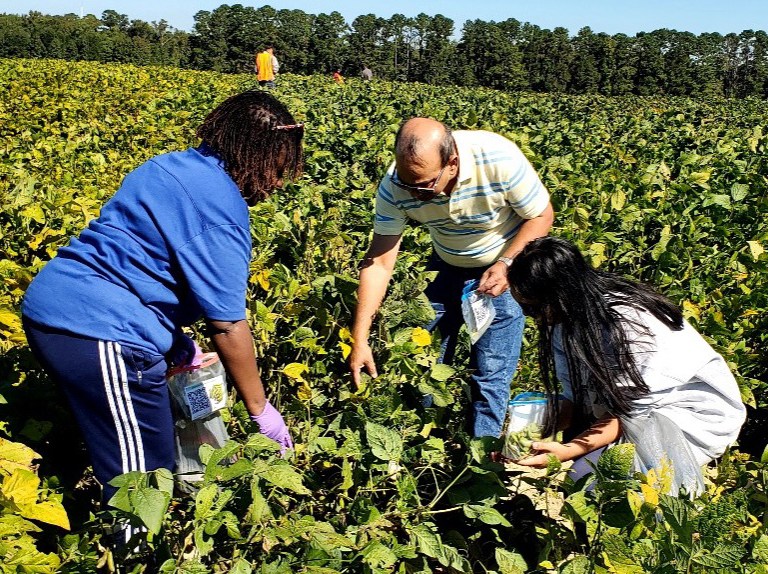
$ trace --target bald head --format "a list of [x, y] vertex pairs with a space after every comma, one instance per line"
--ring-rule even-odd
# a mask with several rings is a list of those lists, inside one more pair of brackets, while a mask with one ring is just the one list
[[395, 157], [398, 165], [423, 166], [437, 162], [441, 165], [445, 165], [453, 154], [454, 144], [450, 128], [438, 121], [430, 118], [417, 117], [408, 120], [403, 123], [398, 131], [395, 142]]

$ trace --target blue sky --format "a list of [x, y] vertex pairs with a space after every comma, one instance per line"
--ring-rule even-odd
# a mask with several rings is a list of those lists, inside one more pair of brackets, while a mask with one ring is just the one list
[[201, 10], [212, 10], [223, 4], [239, 4], [257, 7], [267, 4], [277, 9], [300, 9], [313, 14], [338, 10], [350, 24], [357, 15], [371, 13], [387, 18], [397, 12], [411, 17], [421, 12], [431, 15], [441, 14], [454, 20], [457, 35], [466, 20], [475, 19], [502, 21], [510, 17], [545, 28], [566, 27], [573, 36], [581, 27], [588, 26], [595, 32], [634, 34], [638, 32], [666, 28], [696, 33], [709, 32], [739, 32], [748, 29], [768, 31], [768, 0], [496, 0], [464, 1], [428, 0], [390, 0], [386, 2], [365, 0], [278, 0], [267, 2], [204, 0], [171, 0], [151, 2], [144, 0], [0, 0], [0, 12], [25, 14], [32, 10], [50, 14], [80, 13], [100, 16], [105, 9], [112, 9], [129, 17], [150, 22], [163, 19], [177, 29], [192, 31], [195, 13]]

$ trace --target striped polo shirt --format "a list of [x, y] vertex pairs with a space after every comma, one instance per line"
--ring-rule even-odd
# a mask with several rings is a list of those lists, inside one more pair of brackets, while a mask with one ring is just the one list
[[486, 131], [457, 131], [452, 133], [459, 152], [459, 171], [458, 182], [449, 196], [441, 195], [430, 201], [418, 201], [410, 193], [391, 184], [390, 177], [396, 167], [393, 162], [380, 184], [376, 194], [374, 232], [381, 235], [401, 235], [409, 218], [427, 226], [436, 252], [447, 263], [460, 267], [482, 267], [494, 263], [514, 238], [524, 221], [539, 216], [549, 204], [549, 194], [536, 172], [517, 145], [500, 135]]

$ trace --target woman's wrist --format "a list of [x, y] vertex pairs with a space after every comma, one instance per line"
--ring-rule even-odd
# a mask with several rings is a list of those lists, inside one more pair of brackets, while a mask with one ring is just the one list
[[590, 452], [584, 445], [573, 442], [569, 442], [567, 443], [563, 443], [564, 450], [563, 454], [564, 454], [566, 458], [560, 460], [564, 462], [568, 460], [572, 460], [584, 456]]
[[266, 398], [262, 398], [264, 399], [255, 400], [247, 405], [247, 409], [250, 415], [255, 416], [261, 415], [264, 411], [268, 402]]

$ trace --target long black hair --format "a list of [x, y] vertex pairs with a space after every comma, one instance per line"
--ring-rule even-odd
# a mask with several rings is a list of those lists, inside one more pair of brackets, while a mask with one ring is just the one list
[[[628, 414], [631, 401], [648, 393], [649, 389], [640, 374], [630, 347], [626, 326], [643, 337], [651, 334], [639, 316], [628, 317], [616, 308], [620, 305], [649, 313], [671, 329], [678, 330], [683, 328], [683, 317], [679, 307], [649, 287], [615, 274], [593, 269], [574, 245], [562, 239], [544, 236], [531, 242], [514, 258], [508, 273], [511, 292], [527, 313], [536, 319], [539, 332], [539, 358], [542, 381], [551, 399], [550, 404], [556, 405], [557, 383], [553, 380], [554, 362], [552, 335], [555, 325], [560, 325], [576, 409], [583, 409], [586, 390], [591, 390], [613, 415]], [[554, 430], [556, 423], [556, 411], [549, 416], [548, 434]]]
[[302, 149], [303, 125], [298, 123], [283, 104], [272, 95], [260, 90], [251, 90], [230, 97], [209, 113], [197, 131], [197, 135], [224, 163], [224, 167], [237, 185], [246, 201], [252, 205], [268, 197], [273, 190], [277, 181], [285, 177], [292, 179], [301, 175], [303, 168], [303, 154]]

